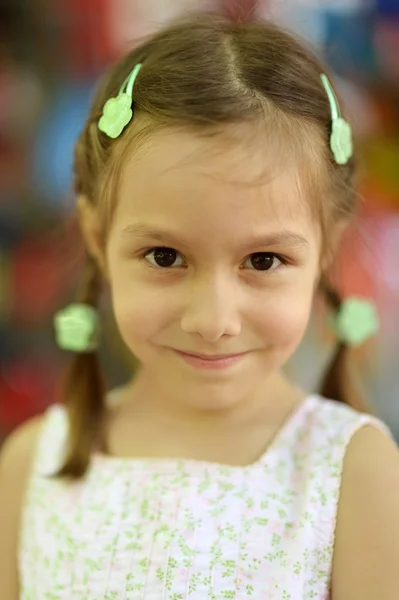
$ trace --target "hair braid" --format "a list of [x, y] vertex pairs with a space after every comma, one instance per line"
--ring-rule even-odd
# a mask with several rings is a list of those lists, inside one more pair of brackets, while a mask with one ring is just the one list
[[[85, 353], [75, 354], [67, 374], [63, 391], [64, 401], [68, 409], [69, 427], [69, 434], [68, 445], [65, 462], [57, 475], [65, 475], [79, 477], [86, 471], [95, 442], [99, 439], [102, 427], [105, 405], [105, 382], [97, 351], [96, 350]], [[83, 283], [81, 291], [78, 295], [78, 301], [96, 307], [100, 298], [101, 279], [98, 267], [90, 257], [86, 264]]]
[[[320, 389], [320, 393], [324, 396], [345, 403], [362, 412], [370, 412], [368, 405], [366, 400], [358, 388], [354, 375], [351, 363], [351, 350], [349, 346], [342, 341], [338, 341], [337, 346], [334, 352], [327, 370], [322, 379]], [[329, 307], [336, 313], [340, 310], [343, 301], [339, 292], [323, 277], [319, 286]]]

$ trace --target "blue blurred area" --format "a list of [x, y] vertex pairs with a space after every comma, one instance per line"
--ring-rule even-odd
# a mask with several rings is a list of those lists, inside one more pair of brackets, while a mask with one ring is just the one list
[[92, 86], [84, 82], [79, 86], [73, 84], [69, 87], [60, 88], [55, 95], [43, 118], [39, 123], [36, 138], [33, 145], [32, 178], [35, 186], [44, 202], [53, 204], [61, 202], [61, 206], [65, 207], [64, 199], [68, 196], [72, 181], [72, 171], [73, 151], [76, 140], [84, 124], [89, 108]]
[[383, 17], [390, 18], [395, 18], [399, 19], [399, 2], [396, 0], [376, 0], [377, 14]]
[[366, 81], [378, 76], [378, 63], [376, 59], [376, 51], [372, 42], [375, 25], [375, 16], [374, 11], [364, 11], [358, 13], [341, 14], [335, 11], [325, 11], [325, 52], [330, 65], [337, 73], [350, 78], [354, 77], [358, 80]]

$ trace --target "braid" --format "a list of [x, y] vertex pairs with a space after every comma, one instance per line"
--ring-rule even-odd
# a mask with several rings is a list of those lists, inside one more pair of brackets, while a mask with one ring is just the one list
[[[362, 412], [370, 412], [367, 402], [354, 380], [354, 375], [351, 366], [351, 362], [350, 349], [348, 345], [338, 340], [337, 346], [333, 354], [331, 361], [323, 378], [320, 388], [320, 393], [325, 397], [330, 398], [345, 403]], [[321, 280], [319, 287], [329, 307], [336, 313], [340, 310], [343, 301], [341, 296], [337, 290], [323, 277]]]
[[82, 287], [78, 296], [78, 301], [87, 304], [96, 308], [97, 307], [100, 294], [101, 284], [101, 277], [96, 262], [90, 257], [88, 256], [84, 272], [84, 277]]
[[[105, 382], [96, 350], [86, 353], [75, 354], [67, 374], [63, 391], [64, 401], [68, 409], [69, 425], [69, 438], [66, 458], [64, 464], [56, 476], [65, 476], [80, 477], [86, 472], [94, 445], [100, 437], [105, 408]], [[82, 288], [78, 298], [80, 302], [96, 307], [99, 301], [101, 277], [97, 265], [90, 257], [86, 264]]]

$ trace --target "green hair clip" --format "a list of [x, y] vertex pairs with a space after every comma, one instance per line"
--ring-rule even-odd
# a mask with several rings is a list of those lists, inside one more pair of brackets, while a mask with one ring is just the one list
[[116, 98], [111, 98], [107, 100], [103, 108], [103, 113], [98, 123], [98, 129], [113, 139], [118, 137], [132, 118], [133, 114], [132, 108], [133, 98], [133, 89], [135, 81], [142, 65], [137, 64], [122, 85]]
[[321, 74], [320, 77], [328, 97], [331, 109], [332, 128], [330, 140], [330, 147], [335, 159], [336, 163], [341, 165], [346, 164], [353, 154], [352, 132], [350, 126], [341, 115], [339, 104], [333, 89], [329, 80], [325, 74]]
[[65, 350], [76, 352], [90, 352], [97, 349], [99, 340], [99, 320], [98, 311], [93, 307], [89, 305], [76, 303], [70, 305], [56, 314], [54, 320], [56, 342], [59, 347]]
[[337, 337], [341, 342], [351, 346], [358, 346], [378, 332], [379, 328], [379, 320], [377, 311], [373, 302], [362, 298], [354, 297], [348, 297], [342, 304], [334, 318], [332, 324]]

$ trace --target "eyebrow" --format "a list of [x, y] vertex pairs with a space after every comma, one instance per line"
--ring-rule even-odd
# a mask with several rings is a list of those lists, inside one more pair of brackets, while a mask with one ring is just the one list
[[[299, 249], [308, 247], [308, 241], [300, 234], [296, 232], [287, 230], [283, 230], [278, 232], [262, 235], [257, 235], [245, 245], [252, 246], [260, 245], [269, 246], [282, 246]], [[159, 228], [150, 227], [144, 223], [137, 223], [126, 226], [122, 231], [122, 237], [150, 238], [163, 243], [167, 240], [177, 245], [181, 244], [184, 240], [180, 239], [175, 233]]]

